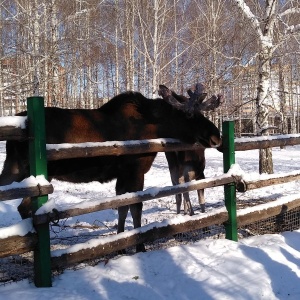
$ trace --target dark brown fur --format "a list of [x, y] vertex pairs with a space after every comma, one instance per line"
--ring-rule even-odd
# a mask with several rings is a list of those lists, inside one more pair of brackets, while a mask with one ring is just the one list
[[[189, 182], [192, 180], [199, 180], [205, 178], [204, 174], [205, 164], [205, 149], [201, 149], [197, 150], [184, 151], [172, 152], [166, 152], [165, 154], [167, 159], [171, 177], [172, 183], [174, 185]], [[190, 201], [189, 194], [188, 192], [181, 194], [176, 194], [176, 200], [177, 214], [179, 214], [181, 209], [182, 199], [182, 195], [184, 199], [184, 213], [187, 214], [193, 215], [194, 211]], [[204, 191], [204, 189], [197, 190], [198, 199], [200, 206], [202, 212], [205, 212], [205, 204]]]
[[[171, 177], [172, 184], [175, 185], [188, 182], [192, 180], [199, 180], [205, 178], [204, 172], [205, 166], [205, 149], [200, 149], [196, 150], [171, 152], [165, 153], [168, 164]], [[193, 215], [194, 211], [190, 200], [189, 193], [188, 192], [181, 194], [176, 194], [176, 204], [177, 214], [179, 214], [181, 209], [182, 199], [182, 195], [184, 199], [184, 213], [187, 214]], [[199, 189], [201, 190], [197, 190], [198, 199], [200, 206], [201, 211], [205, 213], [205, 206], [204, 189]], [[182, 95], [179, 95], [172, 91], [172, 96], [176, 99], [181, 103], [187, 103], [190, 99]], [[198, 100], [201, 104], [207, 94], [202, 93]]]
[[[181, 111], [175, 109], [161, 99], [149, 100], [139, 93], [128, 92], [115, 97], [102, 107], [96, 110], [45, 108], [46, 130], [46, 142], [50, 144], [111, 141], [116, 140], [131, 140], [165, 138], [176, 138], [189, 143], [199, 142], [209, 148], [220, 142], [220, 133], [213, 123], [201, 115], [189, 118]], [[116, 193], [120, 194], [142, 190], [144, 185], [144, 175], [150, 168], [157, 153], [144, 154], [68, 159], [48, 162], [48, 169], [49, 179], [55, 178], [72, 182], [88, 182], [96, 180], [100, 182], [105, 182], [116, 178]], [[28, 153], [28, 143], [24, 141], [7, 141], [6, 150], [7, 155], [0, 179], [0, 185], [10, 184], [14, 181], [20, 181], [29, 176]], [[130, 208], [135, 228], [141, 227], [142, 203], [119, 208], [118, 233], [124, 231], [125, 219]], [[29, 209], [26, 205], [23, 218], [29, 216]], [[137, 245], [137, 251], [144, 251], [144, 245]], [[25, 111], [19, 115], [26, 115]], [[24, 208], [21, 203], [20, 210]]]

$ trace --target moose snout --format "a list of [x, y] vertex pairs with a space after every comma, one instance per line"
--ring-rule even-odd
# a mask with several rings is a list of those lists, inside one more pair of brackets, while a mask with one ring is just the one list
[[222, 139], [220, 137], [216, 136], [212, 135], [214, 136], [211, 136], [210, 141], [210, 146], [213, 148], [217, 148], [221, 146], [222, 144]]

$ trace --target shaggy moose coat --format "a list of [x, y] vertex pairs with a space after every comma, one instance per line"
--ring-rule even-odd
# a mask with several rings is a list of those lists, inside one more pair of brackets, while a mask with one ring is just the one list
[[[188, 143], [200, 143], [207, 147], [218, 147], [221, 142], [220, 133], [217, 127], [200, 113], [190, 117], [185, 112], [174, 108], [162, 99], [151, 100], [136, 92], [126, 92], [115, 97], [98, 109], [73, 109], [45, 108], [46, 144], [71, 143], [98, 142], [120, 140], [118, 141], [163, 138], [176, 138]], [[150, 168], [157, 153], [148, 153], [146, 154], [138, 154], [118, 156], [109, 156], [67, 159], [48, 162], [48, 171], [49, 179], [55, 178], [72, 182], [87, 182], [94, 181], [105, 182], [116, 178], [116, 194], [120, 194], [142, 190], [144, 185], [144, 175]], [[14, 181], [20, 181], [29, 176], [28, 153], [28, 141], [7, 141], [6, 150], [7, 155], [0, 179], [0, 185], [10, 184]], [[129, 208], [133, 218], [134, 228], [141, 227], [142, 202], [134, 205], [119, 207], [118, 233], [124, 231], [125, 221]], [[27, 202], [18, 207], [24, 218], [30, 216], [30, 209]], [[137, 245], [137, 251], [144, 251], [144, 245]], [[18, 115], [26, 115], [26, 111]]]

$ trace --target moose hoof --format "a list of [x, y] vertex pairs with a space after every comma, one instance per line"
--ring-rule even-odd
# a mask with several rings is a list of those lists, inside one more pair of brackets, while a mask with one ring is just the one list
[[202, 213], [205, 213], [205, 204], [200, 204], [200, 208]]

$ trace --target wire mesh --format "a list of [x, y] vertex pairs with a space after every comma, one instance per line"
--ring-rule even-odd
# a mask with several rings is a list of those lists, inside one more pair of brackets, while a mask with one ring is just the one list
[[244, 237], [250, 236], [279, 233], [286, 231], [291, 231], [296, 230], [300, 228], [300, 207], [296, 208], [282, 214], [276, 216], [270, 217], [266, 219], [257, 221], [245, 226], [238, 229], [244, 233]]
[[[294, 209], [276, 216], [254, 222], [251, 224], [238, 228], [239, 239], [251, 236], [278, 233], [286, 231], [290, 231], [300, 229], [300, 206]], [[210, 226], [205, 228], [183, 233], [180, 233], [173, 236], [159, 239], [153, 242], [146, 243], [146, 247], [147, 251], [162, 249], [184, 244], [193, 243], [205, 239], [216, 239], [225, 238], [225, 227], [221, 224]], [[22, 280], [27, 278], [31, 281], [33, 281], [33, 253], [31, 252], [25, 254], [12, 256], [0, 259], [0, 286], [16, 281]], [[85, 264], [79, 264], [71, 268], [74, 269], [78, 269], [83, 267], [86, 265], [94, 265], [100, 262], [105, 261], [117, 256], [117, 252], [103, 257], [85, 262]], [[135, 250], [134, 247], [127, 250], [127, 254], [134, 254]], [[52, 247], [57, 246], [59, 237], [57, 237], [53, 243]], [[56, 275], [59, 271], [54, 271], [52, 275]]]

